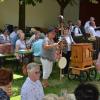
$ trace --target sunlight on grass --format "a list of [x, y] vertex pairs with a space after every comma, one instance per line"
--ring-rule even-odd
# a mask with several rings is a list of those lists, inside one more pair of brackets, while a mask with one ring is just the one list
[[22, 78], [24, 76], [21, 75], [15, 74], [13, 75], [14, 79]]
[[20, 96], [14, 96], [16, 97], [13, 97], [9, 100], [21, 100]]
[[22, 85], [24, 82], [26, 78], [19, 74], [14, 74], [13, 78], [14, 77], [12, 88], [13, 92], [13, 95], [11, 96], [11, 100], [21, 100], [20, 95], [20, 93]]

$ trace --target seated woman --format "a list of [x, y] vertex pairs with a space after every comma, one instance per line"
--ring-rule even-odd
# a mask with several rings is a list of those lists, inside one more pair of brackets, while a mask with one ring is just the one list
[[[21, 32], [20, 36], [19, 34], [19, 38], [16, 42], [16, 45], [15, 52], [18, 52], [20, 50], [25, 50], [26, 48], [25, 39], [24, 41], [25, 36], [23, 32]], [[19, 59], [20, 59], [20, 56], [22, 56], [17, 53], [16, 54], [16, 58]]]
[[[26, 50], [27, 48], [26, 48], [26, 44], [24, 39], [25, 39], [25, 34], [23, 32], [20, 32], [19, 39], [16, 41], [16, 46], [15, 46], [15, 54], [17, 59], [19, 60], [20, 62], [22, 62], [23, 66], [22, 70], [24, 70], [23, 73], [26, 74], [26, 66], [28, 64], [29, 60], [28, 57], [25, 56], [26, 56], [19, 53], [19, 50]], [[23, 56], [24, 56], [24, 57]], [[25, 69], [25, 70], [24, 69]], [[25, 72], [24, 72], [25, 71]]]
[[0, 35], [0, 43], [10, 43], [9, 31], [6, 29], [2, 32], [4, 33]]

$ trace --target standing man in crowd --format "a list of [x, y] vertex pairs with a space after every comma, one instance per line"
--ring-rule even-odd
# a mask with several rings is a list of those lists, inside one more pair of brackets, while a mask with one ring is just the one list
[[18, 31], [18, 27], [14, 27], [14, 29], [12, 33], [10, 35], [11, 45], [12, 43], [13, 49], [15, 49], [16, 41], [18, 40], [18, 36], [17, 31]]

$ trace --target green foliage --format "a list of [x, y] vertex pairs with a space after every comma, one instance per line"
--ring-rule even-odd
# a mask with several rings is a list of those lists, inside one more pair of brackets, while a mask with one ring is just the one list
[[26, 4], [30, 4], [28, 5], [32, 4], [34, 7], [37, 3], [41, 3], [43, 1], [41, 0], [24, 0]]

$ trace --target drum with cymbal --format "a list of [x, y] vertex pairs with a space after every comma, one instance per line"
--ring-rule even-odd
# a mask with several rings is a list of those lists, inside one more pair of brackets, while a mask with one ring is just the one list
[[58, 65], [60, 69], [60, 81], [63, 76], [62, 71], [62, 69], [64, 69], [66, 67], [67, 61], [65, 57], [61, 57], [58, 62]]
[[66, 67], [67, 61], [65, 57], [61, 57], [59, 61], [58, 60], [58, 65], [60, 69], [64, 69]]

